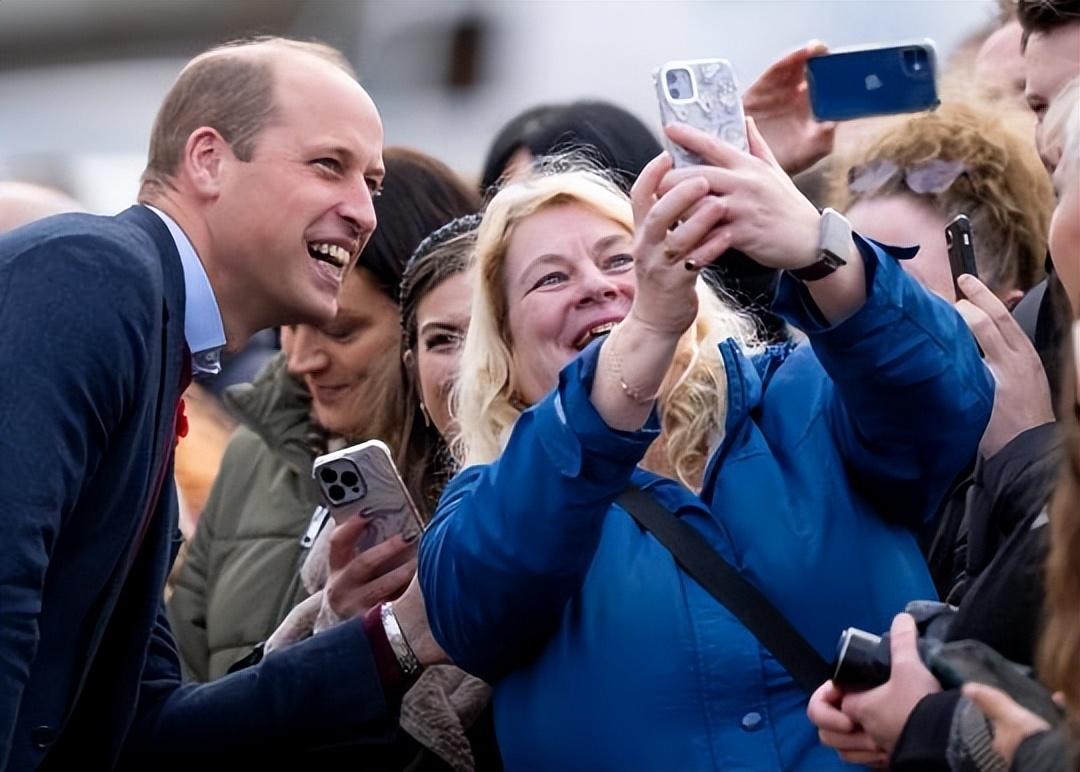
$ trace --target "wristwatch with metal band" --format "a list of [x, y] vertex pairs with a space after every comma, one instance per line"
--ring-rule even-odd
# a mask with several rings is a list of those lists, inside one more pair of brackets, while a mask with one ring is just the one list
[[840, 214], [831, 208], [827, 208], [821, 213], [818, 248], [818, 259], [813, 263], [804, 267], [786, 271], [792, 276], [804, 282], [819, 280], [833, 273], [847, 262], [844, 256], [849, 253], [852, 236], [852, 230], [849, 222]]

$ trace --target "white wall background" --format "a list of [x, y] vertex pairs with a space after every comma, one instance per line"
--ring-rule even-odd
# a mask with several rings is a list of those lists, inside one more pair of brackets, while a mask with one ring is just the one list
[[[539, 103], [589, 97], [606, 99], [627, 107], [652, 125], [657, 118], [649, 71], [667, 59], [724, 56], [734, 63], [745, 86], [780, 54], [815, 37], [835, 46], [931, 37], [944, 60], [958, 41], [994, 16], [995, 0], [658, 0], [388, 0], [338, 2], [325, 6], [339, 15], [332, 23], [355, 39], [354, 58], [383, 115], [389, 144], [408, 144], [442, 158], [466, 175], [477, 175], [487, 144], [505, 121], [524, 108]], [[63, 184], [95, 211], [116, 211], [132, 201], [155, 109], [184, 61], [177, 58], [0, 72], [0, 178], [28, 174]], [[423, 72], [439, 60], [422, 31], [431, 24], [468, 14], [485, 17], [492, 29], [482, 85], [464, 94], [448, 91]], [[317, 15], [321, 6], [314, 0], [308, 11]], [[260, 0], [249, 0], [256, 17]], [[166, 4], [184, 0], [144, 0]]]

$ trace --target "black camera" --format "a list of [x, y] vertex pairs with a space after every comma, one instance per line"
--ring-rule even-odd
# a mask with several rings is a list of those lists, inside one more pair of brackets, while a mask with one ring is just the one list
[[[970, 640], [944, 642], [931, 631], [922, 630], [917, 645], [920, 658], [944, 689], [958, 688], [968, 682], [984, 683], [1002, 690], [1019, 704], [1053, 724], [1060, 720], [1062, 712], [1052, 699], [1049, 691], [1034, 679], [1031, 669], [1008, 660], [983, 642]], [[832, 680], [841, 688], [848, 692], [863, 691], [882, 685], [890, 678], [891, 657], [888, 633], [879, 636], [854, 628], [847, 628], [840, 637], [837, 659]]]
[[[891, 669], [891, 657], [888, 633], [880, 636], [852, 627], [843, 631], [837, 646], [837, 657], [832, 680], [839, 686], [848, 691], [861, 691], [870, 689], [883, 684], [888, 681]], [[927, 662], [931, 642], [920, 637], [917, 644], [922, 661]]]

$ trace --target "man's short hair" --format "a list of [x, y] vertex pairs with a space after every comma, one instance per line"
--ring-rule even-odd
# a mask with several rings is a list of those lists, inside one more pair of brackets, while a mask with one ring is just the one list
[[1026, 48], [1027, 41], [1031, 34], [1050, 32], [1067, 25], [1080, 21], [1080, 0], [1016, 0], [1016, 12], [1017, 18], [1023, 29], [1022, 45]]
[[[275, 113], [272, 55], [274, 51], [303, 53], [330, 62], [356, 80], [355, 70], [340, 51], [323, 43], [267, 36], [232, 41], [213, 48], [196, 57], [186, 66], [166, 96], [156, 117], [151, 134], [147, 165], [142, 175], [140, 196], [169, 187], [179, 167], [187, 140], [196, 129], [206, 126], [217, 130], [241, 161], [251, 160], [257, 134], [273, 120]], [[270, 49], [267, 56], [240, 55], [257, 48]]]

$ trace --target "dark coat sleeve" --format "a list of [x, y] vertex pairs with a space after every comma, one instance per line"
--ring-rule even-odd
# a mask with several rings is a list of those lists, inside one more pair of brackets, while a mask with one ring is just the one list
[[896, 772], [951, 772], [946, 755], [954, 713], [961, 697], [960, 690], [948, 690], [924, 697], [916, 706], [909, 717], [893, 751], [890, 768]]
[[179, 661], [163, 608], [150, 642], [140, 692], [136, 721], [125, 745], [122, 769], [192, 769], [212, 758], [217, 765], [231, 760], [246, 769], [256, 761], [272, 765], [287, 755], [300, 755], [338, 745], [388, 744], [396, 739], [397, 714], [385, 700], [376, 665], [360, 620], [351, 620], [298, 644], [267, 656], [260, 664], [206, 684], [181, 685]]

